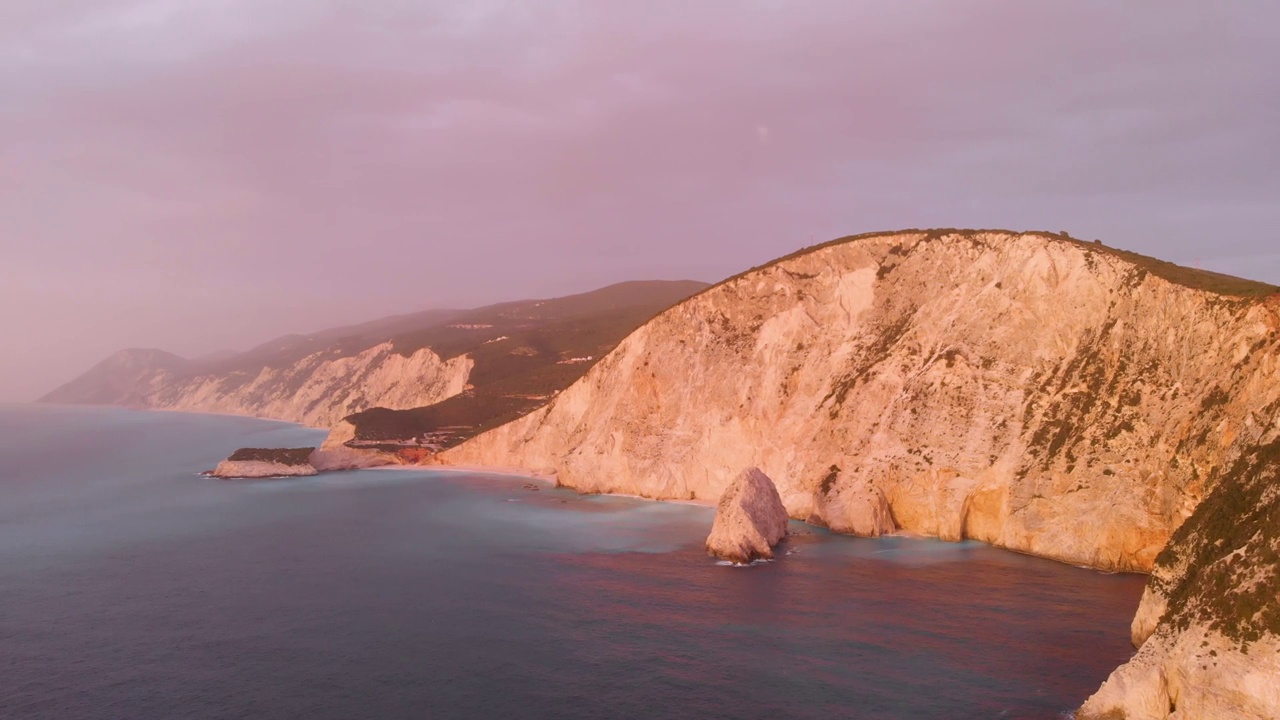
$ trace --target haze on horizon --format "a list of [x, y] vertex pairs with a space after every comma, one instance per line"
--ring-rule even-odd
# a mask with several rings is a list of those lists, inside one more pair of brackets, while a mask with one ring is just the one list
[[327, 0], [8, 0], [0, 10], [0, 247], [0, 400], [29, 401], [123, 347], [158, 347], [189, 356], [252, 346], [273, 337], [434, 307], [468, 307], [509, 299], [565, 295], [628, 279], [718, 279], [814, 242], [867, 230], [938, 226], [1059, 230], [1189, 265], [1280, 283], [1280, 82], [1280, 5], [1259, 0], [1230, 3], [979, 0], [678, 2], [337, 2]]

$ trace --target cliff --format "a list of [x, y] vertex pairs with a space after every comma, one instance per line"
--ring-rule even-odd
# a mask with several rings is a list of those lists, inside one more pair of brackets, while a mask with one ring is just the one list
[[232, 414], [292, 421], [315, 427], [330, 427], [347, 415], [374, 407], [407, 408], [429, 405], [463, 391], [473, 364], [466, 355], [445, 359], [426, 347], [407, 354], [399, 352], [389, 339], [356, 352], [336, 345], [293, 358], [304, 343], [291, 343], [264, 357], [259, 350], [215, 363], [201, 363], [157, 350], [127, 350], [117, 353], [78, 378], [44, 396], [40, 402], [126, 406], [139, 409], [175, 410]]
[[1081, 720], [1123, 717], [1132, 720], [1176, 718], [1232, 718], [1259, 720], [1280, 717], [1280, 447], [1277, 405], [1267, 408], [1266, 431], [1272, 438], [1215, 471], [1210, 493], [1160, 554], [1133, 625], [1134, 642], [1140, 646], [1137, 656], [1116, 671], [1079, 712]]
[[429, 405], [463, 391], [473, 365], [469, 357], [460, 356], [445, 360], [427, 347], [406, 356], [396, 352], [390, 340], [345, 358], [328, 351], [315, 353], [283, 367], [263, 367], [255, 374], [202, 374], [188, 379], [161, 372], [151, 381], [154, 389], [144, 397], [147, 408], [236, 414], [287, 420], [315, 427], [330, 427], [347, 415], [374, 407], [405, 408]]
[[[224, 413], [282, 419], [325, 428], [375, 408], [380, 412], [357, 419], [355, 426], [377, 439], [421, 447], [417, 441], [442, 429], [452, 437], [465, 437], [536, 407], [575, 380], [626, 335], [661, 310], [707, 286], [691, 281], [624, 282], [587, 293], [552, 299], [516, 301], [470, 310], [426, 311], [303, 335], [287, 335], [244, 352], [191, 360], [156, 350], [126, 350], [44, 397], [43, 402], [122, 405], [138, 408]], [[414, 408], [437, 408], [424, 414], [394, 415]]]
[[908, 231], [847, 238], [812, 248], [737, 276], [673, 308], [638, 330], [578, 382], [545, 407], [446, 452], [447, 462], [528, 467], [585, 492], [623, 492], [654, 498], [718, 498], [737, 467], [758, 466], [774, 480], [790, 516], [866, 536], [901, 529], [948, 539], [972, 538], [1024, 552], [1103, 569], [1153, 572], [1132, 630], [1139, 651], [1079, 710], [1081, 719], [1280, 718], [1280, 377], [1280, 297], [1272, 286], [1205, 273], [1058, 235], [991, 231]]
[[1207, 493], [1214, 468], [1229, 462], [1257, 439], [1267, 409], [1279, 398], [1276, 306], [1255, 298], [1274, 289], [1182, 268], [1054, 235], [999, 232], [915, 231], [865, 236], [829, 243], [740, 275], [679, 304], [636, 331], [584, 377], [546, 406], [445, 453], [447, 462], [515, 466], [556, 474], [562, 484], [588, 492], [622, 492], [650, 497], [716, 500], [740, 467], [758, 467], [773, 478], [791, 518], [826, 522], [844, 487], [858, 494], [857, 507], [883, 496], [897, 528], [947, 539], [969, 538], [1070, 563], [1112, 570], [1150, 570], [1161, 548]]

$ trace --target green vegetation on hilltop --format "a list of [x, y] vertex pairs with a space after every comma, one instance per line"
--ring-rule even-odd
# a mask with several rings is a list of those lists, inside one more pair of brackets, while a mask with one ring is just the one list
[[1156, 276], [1178, 285], [1221, 295], [1246, 298], [1263, 297], [1280, 292], [1280, 287], [1265, 283], [1200, 269], [1190, 268], [1122, 249], [1110, 247], [1099, 242], [1089, 242], [1069, 237], [1064, 233], [1056, 235], [1048, 233], [1031, 233], [1037, 235], [1077, 244], [1088, 250], [1107, 254], [1121, 259]]
[[242, 448], [235, 451], [227, 460], [237, 462], [256, 462], [277, 463], [291, 466], [304, 465], [308, 463], [315, 448], [307, 447], [305, 448]]
[[842, 237], [804, 248], [732, 276], [712, 287], [718, 287], [750, 274], [823, 249], [844, 244], [900, 235], [919, 235], [921, 243], [951, 236], [973, 238], [983, 234], [1006, 234], [1016, 236], [1030, 236], [1074, 244], [1087, 251], [1116, 257], [1138, 268], [1175, 284], [1194, 289], [1231, 297], [1254, 298], [1280, 293], [1280, 287], [1260, 282], [1209, 271], [1181, 266], [1162, 260], [1106, 245], [1099, 241], [1087, 241], [1071, 237], [1067, 232], [1027, 231], [1023, 232], [995, 229], [934, 228], [871, 232]]
[[[1202, 623], [1246, 648], [1266, 635], [1280, 637], [1280, 527], [1280, 439], [1247, 452], [1219, 473], [1210, 491], [1188, 520], [1179, 527], [1157, 559], [1152, 585], [1168, 599], [1168, 609], [1163, 620], [1179, 631]], [[1161, 570], [1170, 571], [1179, 566], [1187, 568], [1183, 574], [1166, 581], [1157, 580]]]

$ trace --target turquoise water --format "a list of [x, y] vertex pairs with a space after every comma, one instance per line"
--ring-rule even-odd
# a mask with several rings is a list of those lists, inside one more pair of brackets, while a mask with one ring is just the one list
[[292, 446], [318, 443], [323, 432], [251, 419], [102, 409], [0, 406], [0, 718], [754, 718], [1056, 718], [1079, 703], [1131, 652], [1126, 637], [1144, 579], [1096, 573], [969, 543], [839, 537], [801, 525], [777, 562], [746, 568], [719, 567], [700, 550], [713, 516], [709, 508], [522, 488], [521, 478], [442, 471], [363, 471], [292, 480], [218, 481], [196, 476], [240, 445]]

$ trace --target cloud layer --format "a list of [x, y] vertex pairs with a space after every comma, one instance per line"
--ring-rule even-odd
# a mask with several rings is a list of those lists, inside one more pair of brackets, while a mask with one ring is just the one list
[[1272, 3], [943, 1], [467, 2], [292, 0], [15, 0], [0, 11], [0, 326], [8, 340], [0, 364], [0, 398], [30, 399], [122, 346], [161, 346], [187, 355], [247, 346], [276, 335], [410, 310], [573, 292], [632, 277], [688, 277], [713, 280], [816, 241], [863, 230], [932, 225], [1058, 229], [1184, 263], [1280, 282], [1275, 226], [1280, 226], [1280, 29], [1280, 8]]

